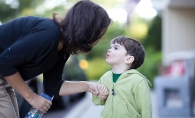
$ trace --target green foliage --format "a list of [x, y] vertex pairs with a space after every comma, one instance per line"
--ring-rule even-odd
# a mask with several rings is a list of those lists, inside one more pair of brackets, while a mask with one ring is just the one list
[[151, 21], [151, 20], [143, 18], [141, 18], [137, 15], [136, 14], [133, 18], [132, 16], [129, 22], [131, 23], [128, 25], [126, 25], [125, 30], [125, 34], [123, 35], [130, 37], [139, 41], [139, 42], [143, 42], [141, 41], [146, 37], [148, 30], [149, 24]]
[[11, 9], [10, 6], [2, 2], [0, 2], [0, 21], [3, 23], [10, 19], [12, 19], [13, 15], [14, 17], [16, 13], [15, 9]]
[[152, 47], [157, 51], [161, 51], [161, 46], [162, 44], [161, 45], [162, 40], [161, 42], [162, 38], [162, 29], [161, 31], [162, 27], [162, 23], [160, 22], [162, 22], [160, 17], [158, 16], [156, 16], [151, 22], [148, 32], [147, 36], [143, 39], [143, 46], [146, 47]]
[[39, 5], [43, 3], [44, 0], [19, 0], [19, 4], [20, 4], [19, 8], [19, 12], [21, 12], [25, 9], [27, 9], [31, 8], [31, 9], [35, 8]]
[[86, 77], [83, 71], [79, 66], [78, 63], [79, 63], [78, 59], [76, 55], [71, 55], [69, 59], [67, 61], [65, 66], [64, 67], [64, 71], [62, 75], [62, 78], [66, 80], [78, 81], [83, 79], [84, 81]]
[[[150, 47], [151, 48], [147, 48], [145, 49], [146, 51], [146, 55], [144, 63], [139, 69], [138, 67], [138, 71], [140, 72], [147, 77], [152, 84], [152, 85], [154, 85], [153, 82], [154, 77], [158, 75], [158, 66], [160, 65], [161, 61], [161, 52], [156, 52], [156, 50], [155, 49]], [[155, 86], [153, 86], [151, 86], [153, 87]]]
[[94, 59], [89, 61], [89, 65], [88, 69], [85, 70], [85, 72], [88, 78], [88, 80], [99, 80], [102, 75], [106, 72], [111, 69], [109, 65], [107, 63], [106, 65], [105, 58], [94, 58]]
[[[161, 27], [162, 29], [161, 18], [158, 16], [157, 16], [150, 22], [149, 29], [147, 35], [143, 40], [142, 38], [142, 44], [145, 48], [146, 52], [146, 56], [144, 64], [138, 70], [146, 76], [151, 82], [153, 84], [153, 81], [154, 77], [158, 75], [158, 67], [161, 63], [161, 44], [162, 46], [161, 41], [162, 37], [161, 36]], [[153, 87], [155, 86], [151, 86]]]
[[42, 4], [44, 0], [19, 0], [19, 8], [11, 8], [11, 5], [6, 4], [5, 1], [1, 2], [0, 0], [0, 21], [3, 23], [13, 19], [17, 17], [31, 15], [36, 15], [36, 14], [35, 10], [38, 5]]

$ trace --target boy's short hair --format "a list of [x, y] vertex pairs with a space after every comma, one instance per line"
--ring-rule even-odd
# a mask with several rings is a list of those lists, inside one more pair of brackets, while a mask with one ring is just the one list
[[142, 65], [144, 61], [145, 57], [145, 52], [144, 48], [138, 41], [128, 37], [123, 36], [119, 36], [115, 38], [111, 41], [111, 44], [113, 44], [117, 43], [125, 47], [126, 50], [128, 55], [134, 56], [134, 60], [132, 64], [130, 69], [136, 69]]

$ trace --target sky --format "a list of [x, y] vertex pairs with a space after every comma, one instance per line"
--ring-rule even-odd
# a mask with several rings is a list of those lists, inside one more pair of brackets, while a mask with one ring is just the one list
[[[157, 13], [155, 9], [154, 9], [152, 5], [151, 0], [141, 0], [137, 5], [135, 8], [134, 13], [139, 15], [139, 17], [146, 18], [146, 19], [150, 19], [157, 15]], [[125, 23], [127, 18], [127, 13], [124, 8], [109, 8], [111, 9], [107, 9], [107, 11], [112, 20], [117, 21], [119, 21], [121, 23]]]
[[[140, 0], [140, 1], [136, 7], [135, 9], [135, 13], [137, 13], [140, 17], [149, 18], [153, 18], [157, 13], [155, 9], [153, 9], [152, 5], [151, 0]], [[121, 6], [121, 8], [117, 7], [118, 8], [107, 9], [107, 13], [108, 12], [110, 17], [114, 20], [118, 20], [120, 22], [124, 22], [126, 21], [127, 13]], [[69, 5], [67, 1], [66, 3], [67, 0], [46, 0], [44, 6], [41, 7], [41, 10], [38, 11], [42, 11], [44, 12], [43, 8], [50, 9], [51, 9], [63, 3], [64, 5], [64, 2], [66, 6]], [[7, 4], [11, 4], [11, 7], [15, 8], [18, 7], [18, 0], [5, 0]], [[126, 1], [124, 0], [123, 0], [123, 2]], [[124, 4], [126, 3], [122, 3]]]
[[[150, 19], [154, 17], [157, 13], [155, 9], [153, 9], [152, 5], [151, 0], [140, 0], [140, 1], [135, 8], [134, 13], [139, 15], [139, 17], [144, 17], [142, 18]], [[106, 9], [106, 10], [111, 18], [112, 20], [117, 21], [120, 23], [125, 23], [127, 18], [127, 13], [125, 9], [121, 7], [114, 7], [110, 8]], [[67, 0], [57, 0], [59, 1], [53, 0], [46, 0], [45, 5], [44, 3], [44, 7], [42, 6], [40, 6], [38, 10], [40, 11], [38, 12], [39, 14], [41, 10], [43, 12], [44, 12], [43, 8], [50, 9], [51, 9], [63, 3], [64, 4], [65, 2], [66, 8], [68, 4], [69, 6], [68, 2], [65, 1]], [[125, 4], [126, 3], [121, 3], [121, 4]], [[134, 6], [130, 6], [128, 7], [132, 7]], [[124, 0], [123, 0], [123, 2], [126, 1]]]
[[136, 8], [135, 7], [135, 12], [139, 14], [140, 17], [148, 18], [152, 18], [157, 15], [157, 11], [153, 8], [151, 1], [152, 0], [141, 0], [138, 4]]

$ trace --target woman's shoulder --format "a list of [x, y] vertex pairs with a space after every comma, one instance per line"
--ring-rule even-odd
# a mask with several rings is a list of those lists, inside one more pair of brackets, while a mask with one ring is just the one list
[[23, 17], [16, 18], [11, 21], [22, 22], [27, 23], [31, 22], [35, 22], [40, 20], [44, 20], [44, 18], [36, 16], [21, 16]]
[[32, 16], [25, 16], [21, 17], [15, 18], [4, 23], [3, 25], [9, 26], [13, 26], [11, 27], [16, 26], [16, 27], [20, 26], [19, 29], [20, 27], [25, 28], [23, 27], [33, 22], [38, 19], [38, 17]]
[[50, 27], [54, 27], [58, 28], [57, 24], [52, 20], [53, 19], [37, 16], [25, 16], [21, 17], [14, 19], [14, 21], [19, 22], [21, 22], [29, 27], [34, 27], [32, 26], [37, 27], [47, 28]]
[[61, 35], [60, 30], [58, 26], [52, 19], [36, 16], [25, 16], [27, 17], [22, 17], [20, 18], [25, 20], [25, 27], [27, 32], [35, 32], [39, 33], [47, 38], [47, 40], [51, 39], [52, 40], [55, 38], [58, 43]]

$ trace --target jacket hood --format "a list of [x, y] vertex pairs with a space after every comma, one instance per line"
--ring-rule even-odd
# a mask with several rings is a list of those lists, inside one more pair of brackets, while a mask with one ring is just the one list
[[144, 78], [147, 82], [149, 86], [152, 86], [151, 82], [142, 74], [136, 70], [134, 69], [132, 69], [127, 71], [124, 73], [129, 74], [138, 74]]

